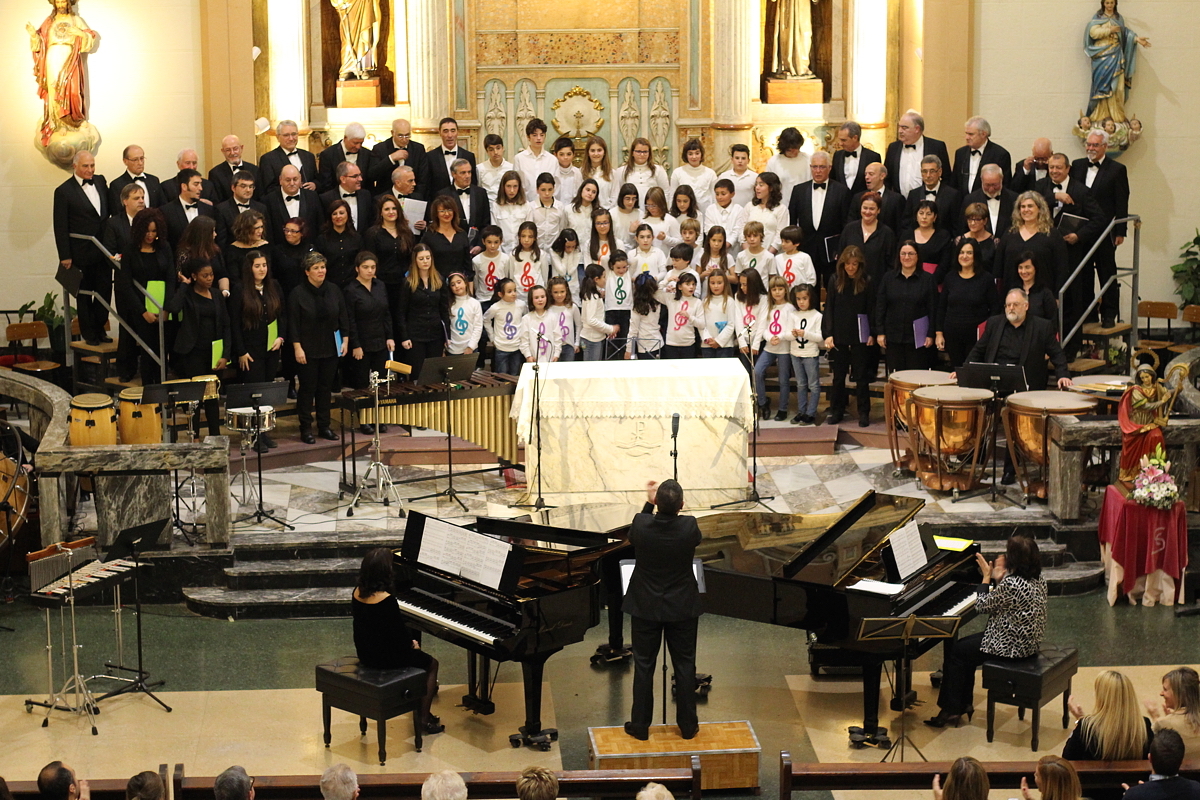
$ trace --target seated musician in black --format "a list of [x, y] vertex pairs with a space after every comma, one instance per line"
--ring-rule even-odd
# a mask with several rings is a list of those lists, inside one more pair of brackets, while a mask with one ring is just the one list
[[[683, 492], [677, 480], [667, 480], [660, 485], [653, 481], [647, 484], [648, 501], [640, 514], [635, 516], [628, 536], [636, 551], [636, 562], [623, 603], [623, 610], [631, 616], [631, 631], [634, 662], [633, 702], [630, 721], [624, 724], [625, 732], [636, 739], [647, 740], [653, 713], [654, 670], [664, 633], [674, 669], [676, 685], [676, 719], [682, 738], [695, 738], [699, 727], [696, 709], [695, 668], [698, 619], [702, 612], [700, 595], [692, 567], [695, 550], [703, 538], [694, 517], [678, 515], [683, 506]], [[656, 503], [659, 512], [652, 515]]]
[[439, 718], [429, 712], [437, 687], [438, 661], [421, 649], [415, 635], [407, 626], [394, 596], [393, 554], [388, 548], [374, 548], [367, 553], [361, 565], [358, 581], [352, 597], [353, 636], [358, 659], [363, 666], [385, 669], [416, 667], [427, 671], [427, 686], [421, 709], [424, 719], [424, 734], [434, 734], [445, 730]]
[[983, 579], [975, 609], [990, 615], [984, 632], [960, 638], [951, 647], [943, 667], [943, 676], [938, 699], [939, 714], [924, 723], [932, 727], [958, 726], [964, 713], [969, 721], [974, 712], [973, 697], [976, 668], [985, 661], [1027, 658], [1037, 654], [1046, 625], [1047, 587], [1042, 575], [1039, 548], [1033, 538], [1015, 534], [1007, 540], [1006, 554], [989, 563], [977, 552], [977, 562]]

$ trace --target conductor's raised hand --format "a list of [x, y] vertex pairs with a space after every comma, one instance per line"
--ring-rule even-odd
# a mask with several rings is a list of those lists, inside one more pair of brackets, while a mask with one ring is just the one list
[[933, 800], [943, 800], [943, 792], [940, 781], [940, 774], [935, 773], [932, 782], [932, 792]]
[[656, 495], [658, 484], [658, 482], [652, 480], [647, 482], [646, 486], [648, 502], [652, 504], [656, 504]]
[[1026, 800], [1033, 800], [1033, 796], [1030, 792], [1026, 776], [1022, 776], [1020, 787], [1022, 797]]

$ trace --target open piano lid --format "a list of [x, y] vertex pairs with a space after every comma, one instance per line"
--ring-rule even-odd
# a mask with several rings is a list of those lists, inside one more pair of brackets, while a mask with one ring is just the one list
[[861, 563], [875, 558], [892, 533], [913, 518], [925, 504], [921, 499], [868, 491], [845, 511], [835, 514], [791, 514], [748, 512], [731, 512], [698, 517], [698, 523], [705, 540], [699, 549], [706, 566], [742, 573], [799, 580], [834, 586], [842, 585]]

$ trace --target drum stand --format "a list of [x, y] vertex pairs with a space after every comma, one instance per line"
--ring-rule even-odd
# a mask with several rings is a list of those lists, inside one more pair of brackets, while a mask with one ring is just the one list
[[380, 385], [391, 383], [392, 377], [380, 381], [378, 371], [371, 371], [370, 376], [370, 387], [374, 393], [376, 413], [372, 439], [372, 459], [356, 489], [347, 509], [347, 517], [352, 517], [372, 476], [376, 479], [377, 502], [381, 502], [387, 508], [390, 504], [390, 499], [394, 497], [398, 507], [398, 516], [402, 518], [406, 516], [396, 485], [391, 477], [389, 467], [382, 462], [381, 454], [379, 390]]
[[[253, 483], [253, 481], [249, 476], [247, 458], [247, 444], [257, 445], [257, 437], [253, 436], [250, 431], [240, 431], [240, 453], [241, 469], [236, 479], [231, 483], [230, 490], [231, 497], [238, 502], [240, 507], [247, 507], [258, 501]], [[239, 482], [241, 486], [241, 492], [240, 499], [236, 490]]]
[[[268, 512], [264, 506], [262, 486], [262, 454], [261, 449], [256, 448], [257, 458], [257, 506], [253, 512], [235, 522], [241, 523], [252, 520], [256, 523], [261, 523], [265, 520], [270, 520], [279, 524], [286, 530], [294, 530], [295, 526], [289, 524]], [[263, 417], [258, 397], [251, 394], [252, 406], [254, 413], [252, 427], [249, 433], [251, 441], [257, 442], [264, 431], [262, 424]], [[245, 468], [244, 448], [243, 450], [243, 472]]]
[[[759, 494], [757, 487], [757, 448], [760, 426], [760, 416], [757, 395], [753, 375], [754, 364], [750, 363], [751, 374], [750, 391], [753, 413], [752, 446], [752, 463], [750, 475], [750, 493], [748, 497], [742, 500], [732, 501], [711, 506], [710, 509], [717, 509], [740, 505], [748, 503], [761, 505], [769, 511], [773, 511], [766, 501], [775, 500], [775, 496], [763, 496]], [[751, 336], [751, 326], [746, 325], [746, 335], [748, 342]], [[747, 356], [747, 361], [752, 360]]]
[[992, 430], [990, 451], [991, 467], [991, 487], [982, 487], [974, 491], [953, 497], [951, 502], [956, 503], [990, 494], [990, 502], [1004, 501], [1023, 509], [1028, 506], [1010, 496], [1008, 492], [999, 489], [1000, 483], [997, 477], [997, 456], [998, 430], [1000, 426], [1001, 402], [999, 381], [993, 377], [990, 388], [993, 394], [991, 402], [992, 408]]

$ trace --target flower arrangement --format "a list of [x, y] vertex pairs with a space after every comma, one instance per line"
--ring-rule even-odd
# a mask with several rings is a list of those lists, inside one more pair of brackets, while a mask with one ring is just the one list
[[1142, 456], [1140, 463], [1141, 470], [1135, 479], [1132, 496], [1135, 502], [1150, 507], [1165, 510], [1173, 508], [1179, 497], [1179, 490], [1169, 472], [1171, 464], [1166, 458], [1165, 450], [1160, 443], [1152, 454]]

